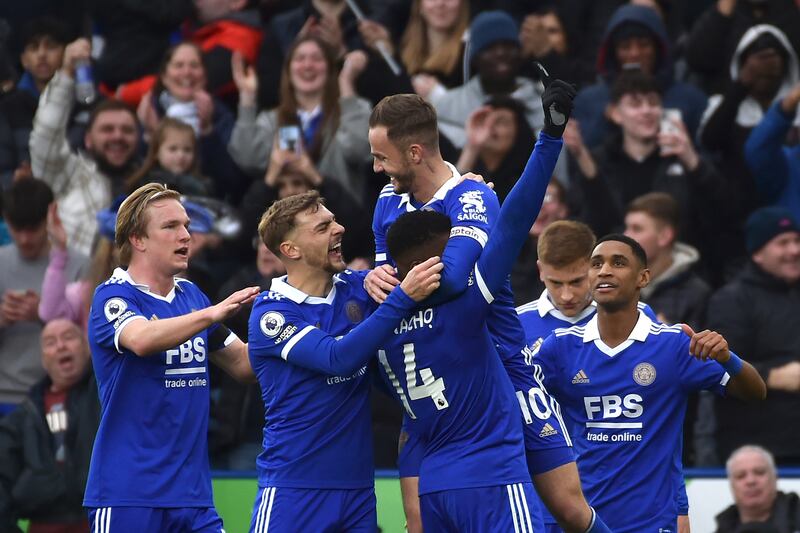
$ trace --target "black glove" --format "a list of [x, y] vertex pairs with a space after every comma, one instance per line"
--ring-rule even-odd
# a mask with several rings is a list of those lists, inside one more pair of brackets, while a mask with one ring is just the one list
[[543, 130], [546, 134], [552, 137], [559, 138], [563, 135], [566, 125], [573, 108], [573, 101], [576, 94], [576, 90], [573, 85], [558, 79], [551, 81], [548, 73], [540, 63], [535, 63], [540, 72], [542, 82], [545, 86], [545, 90], [542, 96], [542, 102], [545, 124]]

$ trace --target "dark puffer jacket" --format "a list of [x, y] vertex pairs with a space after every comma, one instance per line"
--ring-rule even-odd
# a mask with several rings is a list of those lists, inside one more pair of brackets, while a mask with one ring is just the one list
[[[790, 286], [763, 271], [750, 261], [743, 271], [735, 279], [712, 296], [708, 310], [708, 327], [723, 334], [733, 351], [752, 364], [766, 381], [772, 369], [800, 359], [800, 284]], [[800, 456], [800, 394], [769, 389], [765, 402], [747, 403], [731, 398], [716, 401], [715, 412], [717, 421], [716, 440], [718, 459], [725, 460], [733, 450], [745, 444], [758, 444], [770, 450], [779, 464], [797, 460]]]
[[16, 520], [21, 518], [51, 522], [76, 522], [86, 518], [82, 503], [85, 490], [94, 438], [100, 421], [100, 406], [94, 376], [90, 373], [67, 394], [66, 410], [69, 423], [65, 438], [66, 457], [64, 463], [58, 464], [55, 458], [54, 440], [44, 416], [44, 392], [51, 382], [48, 377], [31, 389], [31, 393], [19, 407], [0, 421], [0, 531], [15, 531]]

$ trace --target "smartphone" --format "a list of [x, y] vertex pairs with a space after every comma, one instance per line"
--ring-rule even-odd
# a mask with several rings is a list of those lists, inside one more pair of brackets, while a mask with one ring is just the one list
[[281, 126], [279, 129], [278, 141], [280, 149], [291, 151], [298, 153], [302, 152], [301, 139], [301, 134], [299, 126], [295, 125]]
[[680, 109], [674, 108], [663, 108], [660, 124], [660, 133], [679, 133], [679, 127], [674, 123], [678, 121], [682, 122], [682, 113]]

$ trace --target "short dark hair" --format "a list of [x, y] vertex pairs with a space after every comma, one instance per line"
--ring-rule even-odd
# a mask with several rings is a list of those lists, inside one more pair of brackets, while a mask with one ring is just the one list
[[40, 180], [31, 178], [17, 180], [3, 195], [3, 216], [7, 223], [16, 229], [32, 229], [38, 227], [46, 221], [49, 206], [54, 200], [53, 192], [48, 184]]
[[37, 43], [42, 39], [46, 37], [59, 44], [66, 46], [70, 41], [69, 31], [65, 25], [57, 19], [50, 17], [41, 17], [29, 21], [22, 28], [20, 41], [24, 50], [30, 44]]
[[386, 243], [389, 254], [396, 260], [426, 244], [433, 238], [443, 235], [449, 235], [451, 228], [450, 218], [444, 214], [428, 210], [421, 210], [406, 213], [397, 218], [389, 228], [386, 237]]
[[663, 192], [652, 192], [640, 196], [631, 201], [627, 209], [626, 213], [643, 212], [652, 218], [668, 225], [677, 231], [680, 224], [680, 210], [677, 202], [670, 194]]
[[431, 149], [438, 150], [439, 146], [437, 114], [432, 105], [416, 94], [395, 94], [383, 98], [373, 109], [369, 119], [369, 127], [373, 128], [381, 126], [386, 127], [388, 139], [402, 150], [414, 143], [418, 143]]
[[610, 101], [617, 104], [624, 96], [631, 94], [646, 94], [655, 93], [661, 96], [662, 91], [655, 78], [638, 69], [631, 70], [625, 70], [618, 75], [612, 86], [611, 90]]
[[108, 99], [102, 101], [93, 108], [91, 112], [87, 126], [87, 131], [91, 130], [99, 115], [105, 112], [116, 111], [127, 111], [133, 118], [138, 127], [139, 122], [136, 114], [132, 108], [126, 103], [120, 100], [114, 99]]
[[604, 242], [611, 241], [621, 242], [629, 246], [640, 262], [643, 268], [647, 268], [648, 265], [646, 253], [640, 244], [634, 239], [623, 234], [615, 233], [606, 235], [598, 239], [596, 246]]
[[564, 268], [581, 259], [588, 260], [595, 245], [596, 237], [590, 228], [585, 223], [567, 220], [554, 221], [546, 227], [537, 240], [537, 252], [538, 258], [541, 262], [556, 268]]

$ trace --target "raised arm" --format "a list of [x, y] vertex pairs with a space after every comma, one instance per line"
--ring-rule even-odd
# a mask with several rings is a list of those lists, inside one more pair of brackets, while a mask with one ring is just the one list
[[562, 136], [571, 111], [575, 91], [572, 86], [560, 80], [556, 80], [548, 84], [542, 99], [546, 117], [545, 127], [538, 140], [521, 176], [507, 197], [501, 209], [498, 221], [478, 262], [479, 283], [484, 283], [489, 292], [493, 293], [501, 287], [508, 275], [528, 235], [529, 230], [539, 213], [547, 187], [562, 147]]
[[83, 38], [70, 43], [65, 49], [62, 69], [56, 72], [41, 95], [35, 116], [29, 142], [32, 172], [36, 177], [48, 183], [57, 197], [63, 194], [68, 187], [79, 157], [72, 152], [66, 137], [67, 123], [75, 101], [75, 83], [74, 79], [75, 65], [79, 60], [88, 59], [91, 49], [89, 41]]

